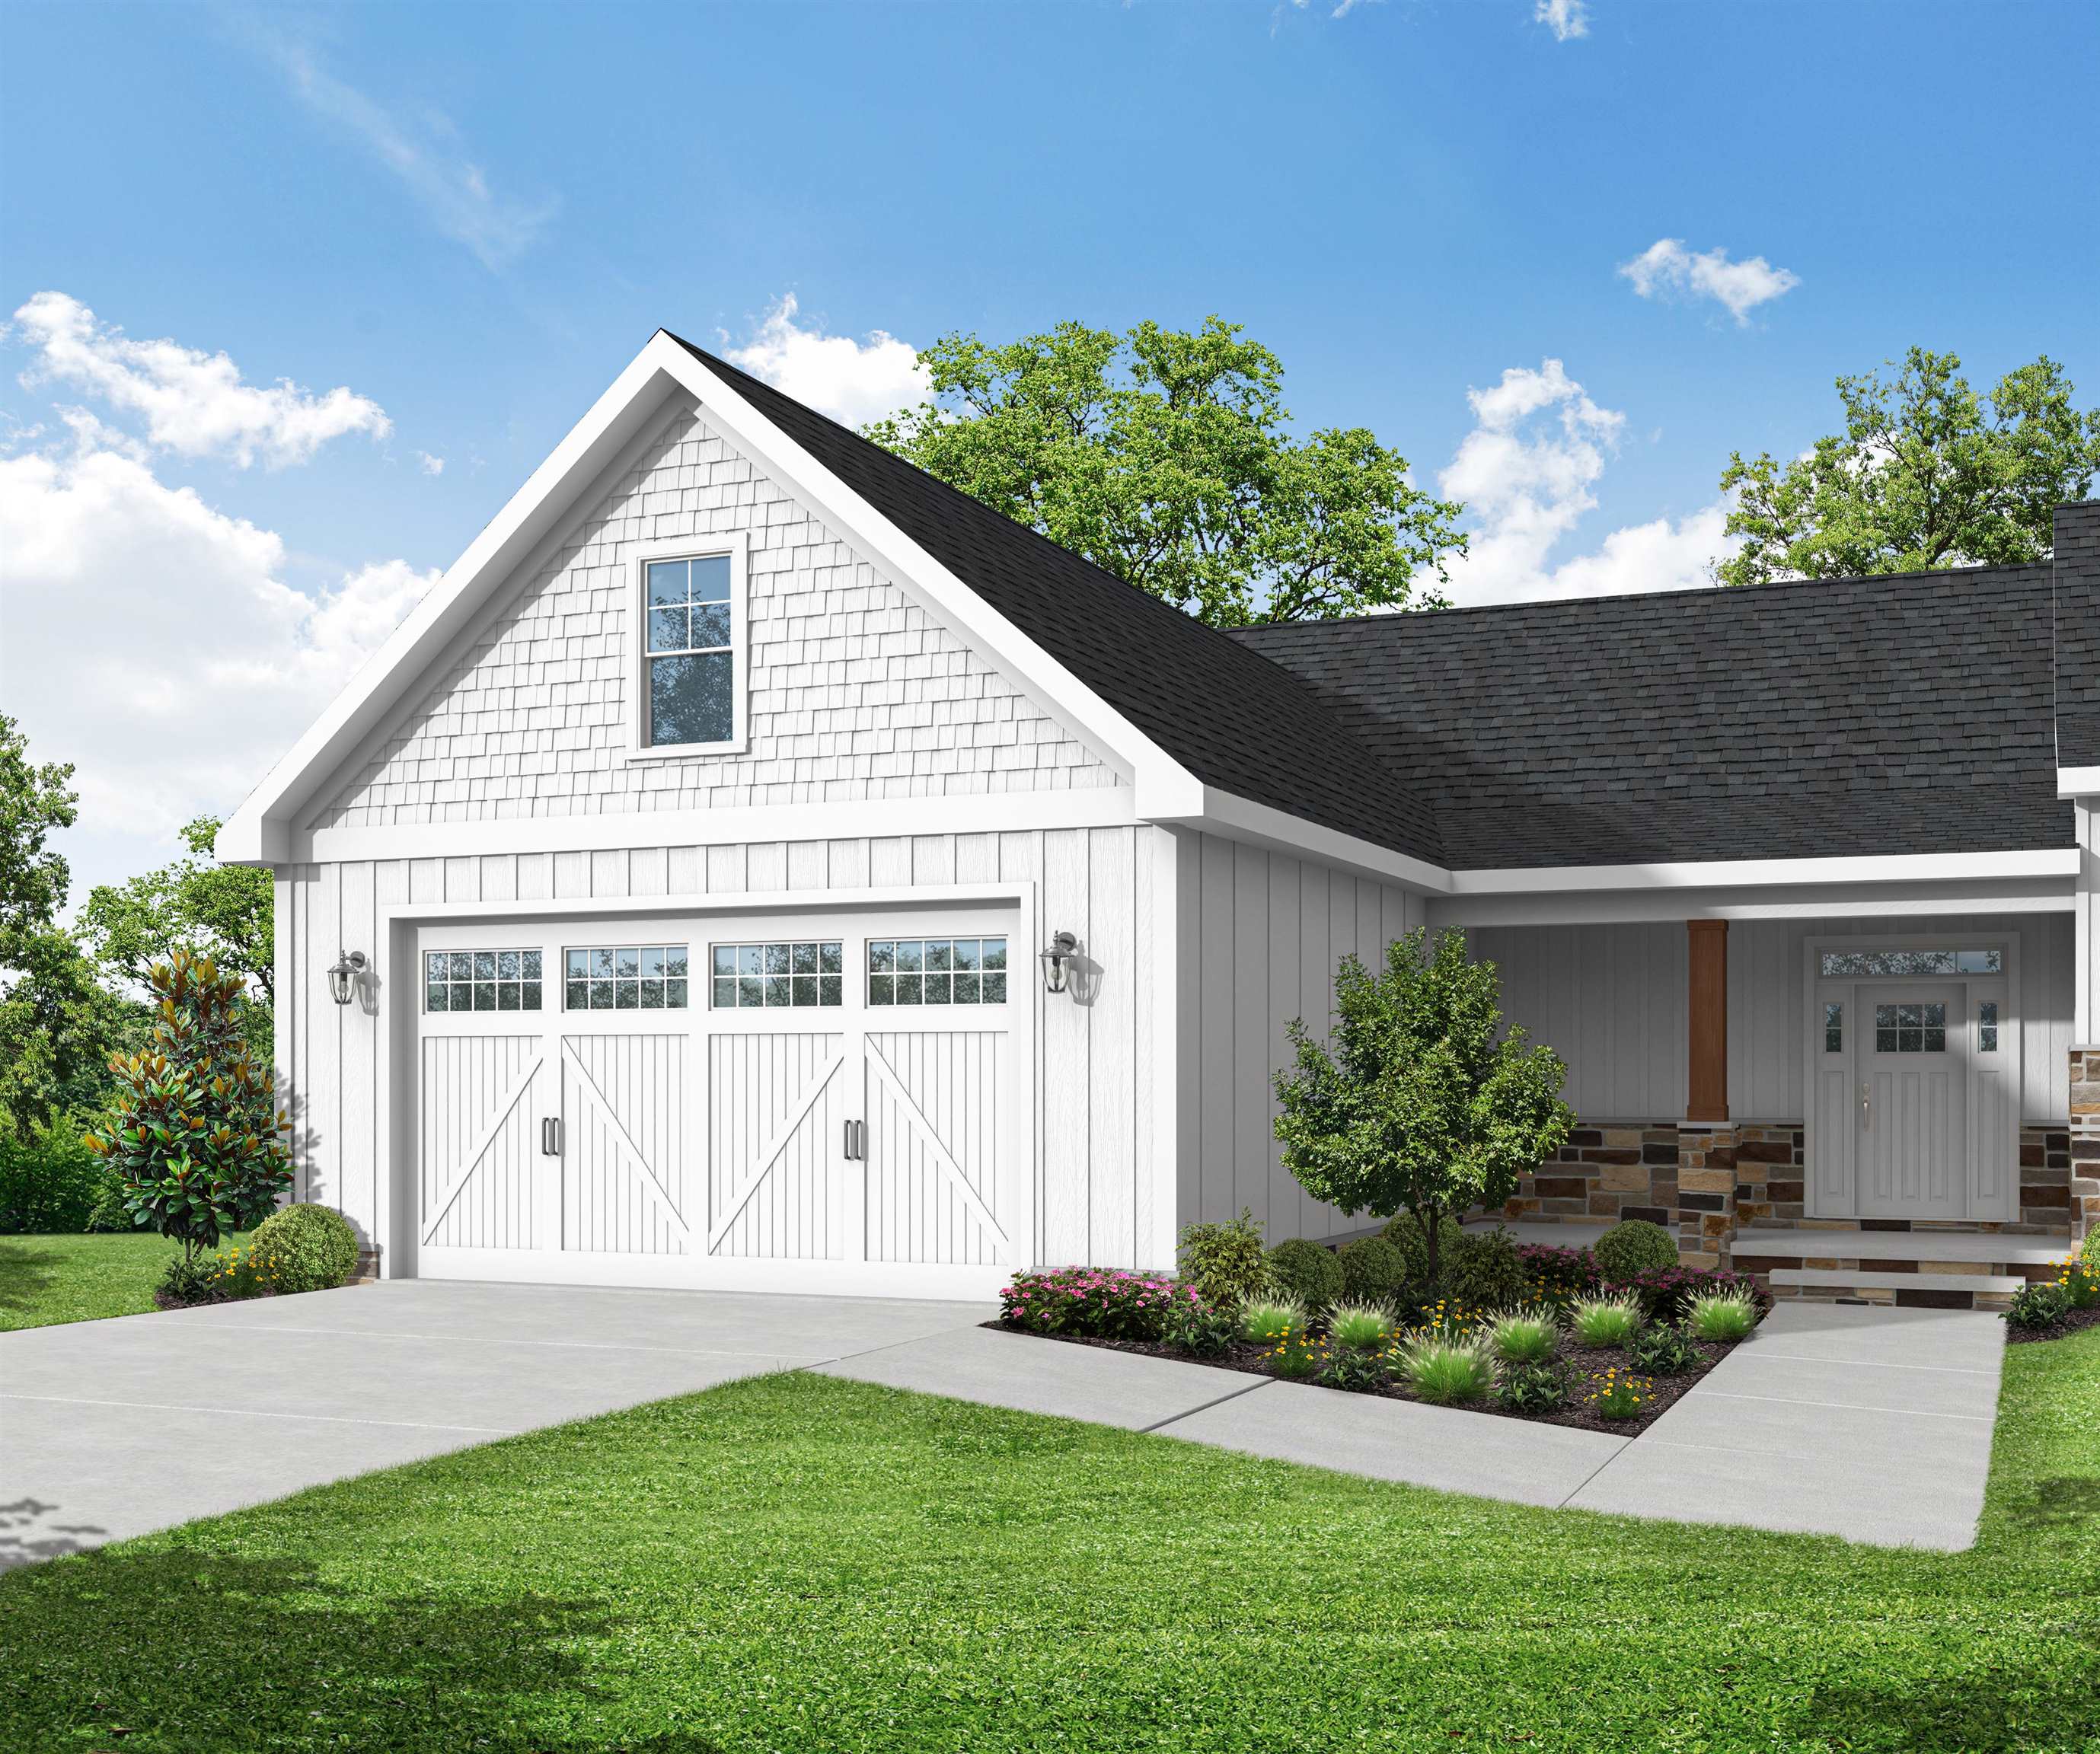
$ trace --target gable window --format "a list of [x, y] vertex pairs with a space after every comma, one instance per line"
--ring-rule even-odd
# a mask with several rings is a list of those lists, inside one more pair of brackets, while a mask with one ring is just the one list
[[744, 552], [740, 540], [726, 548], [678, 553], [658, 546], [637, 558], [640, 634], [636, 685], [636, 751], [641, 754], [734, 750], [742, 746], [748, 684], [743, 578]]

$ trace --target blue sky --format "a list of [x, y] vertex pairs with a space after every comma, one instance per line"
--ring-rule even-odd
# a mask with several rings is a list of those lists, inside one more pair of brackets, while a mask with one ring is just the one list
[[[1473, 501], [1493, 562], [1459, 583], [1461, 600], [1683, 583], [1713, 544], [1716, 479], [1732, 447], [1793, 452], [1835, 424], [1831, 380], [1919, 343], [1959, 351], [1979, 383], [2045, 350], [2100, 400], [2100, 229], [2091, 222], [2100, 8], [2084, 4], [1711, 4], [1396, 0], [1320, 5], [1062, 4], [269, 9], [17, 5], [0, 14], [0, 313], [60, 294], [0, 342], [0, 410], [9, 450], [0, 690], [46, 757], [77, 760], [93, 817], [72, 840], [82, 883], [136, 869], [193, 809], [230, 808], [430, 572], [448, 563], [659, 324], [722, 348], [773, 338], [791, 381], [853, 410], [898, 380], [876, 331], [915, 344], [959, 327], [999, 338], [1073, 316], [1104, 326], [1225, 315], [1279, 352], [1301, 422], [1362, 424]], [[151, 590], [128, 664], [82, 656], [60, 605]], [[184, 617], [258, 623], [231, 657], [185, 642]], [[229, 610], [244, 592], [276, 593], [254, 618]]]

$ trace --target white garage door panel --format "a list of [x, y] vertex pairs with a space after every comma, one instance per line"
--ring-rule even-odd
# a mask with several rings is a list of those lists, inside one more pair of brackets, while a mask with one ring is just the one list
[[544, 1039], [537, 1035], [457, 1035], [426, 1039], [422, 1045], [424, 1088], [443, 1093], [422, 1106], [420, 1203], [425, 1243], [490, 1249], [524, 1249], [539, 1245], [534, 1226], [534, 1191], [546, 1068]]
[[1002, 1103], [1005, 1035], [991, 1032], [869, 1033], [866, 1038], [869, 1258], [885, 1261], [995, 1264], [1007, 1258], [1002, 1167], [1005, 1136]]
[[[550, 973], [571, 949], [636, 942], [688, 947], [688, 1007], [567, 1011], [562, 983], [544, 981], [539, 1012], [418, 1011], [420, 1080], [413, 1191], [415, 1271], [443, 1277], [983, 1297], [1027, 1258], [1032, 1235], [1026, 1148], [1028, 989], [1015, 981], [1007, 1004], [869, 1005], [868, 941], [1019, 936], [1016, 910], [956, 914], [795, 914], [657, 921], [646, 928], [573, 921], [423, 928], [424, 952], [536, 951]], [[844, 974], [823, 1003], [712, 1007], [706, 970], [712, 945], [810, 941], [842, 942]]]
[[843, 1068], [847, 1042], [840, 1033], [759, 1033], [723, 1032], [709, 1038], [709, 1253], [731, 1258], [805, 1259], [853, 1258], [859, 1215], [840, 1145], [848, 1112]]
[[576, 1250], [643, 1254], [685, 1254], [691, 1227], [686, 1214], [686, 1078], [690, 1041], [686, 1035], [621, 1034], [562, 1037], [564, 1091], [561, 1113], [567, 1130], [558, 1161], [562, 1190], [562, 1245]]

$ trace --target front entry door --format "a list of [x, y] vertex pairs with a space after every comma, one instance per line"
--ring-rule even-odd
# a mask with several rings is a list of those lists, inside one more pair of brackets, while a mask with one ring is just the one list
[[1860, 1216], [1958, 1219], [1968, 1215], [1969, 1142], [1965, 987], [1961, 982], [1861, 982], [1855, 1044], [1857, 1189]]

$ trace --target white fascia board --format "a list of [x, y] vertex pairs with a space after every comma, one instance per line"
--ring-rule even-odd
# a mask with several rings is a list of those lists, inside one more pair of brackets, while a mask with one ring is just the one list
[[1431, 897], [1427, 906], [1432, 928], [1652, 923], [1696, 919], [1880, 919], [2066, 912], [2075, 908], [2074, 883], [2060, 877], [1890, 884], [1766, 885], [1675, 890], [1661, 889]]
[[1036, 642], [776, 425], [730, 384], [660, 332], [651, 344], [665, 370], [678, 378], [708, 416], [770, 474], [820, 511], [826, 521], [952, 632], [1066, 725], [1140, 789], [1140, 810], [1151, 813], [1146, 794], [1163, 782], [1171, 789], [1194, 783], [1180, 764]]
[[351, 826], [299, 831], [289, 835], [288, 862], [305, 863], [554, 853], [1131, 826], [1137, 820], [1132, 787], [1120, 785], [1039, 792], [979, 793], [892, 800], [857, 800], [708, 810], [639, 810], [548, 818], [509, 817], [450, 822]]
[[1955, 879], [2049, 878], [2074, 875], [2079, 866], [2076, 848], [2035, 850], [1769, 860], [1718, 861], [1658, 864], [1454, 870], [1449, 888], [1453, 895], [1503, 895], [1688, 889], [1759, 885], [1882, 884], [1904, 884]]
[[2080, 797], [2090, 795], [2100, 796], [2100, 766], [2059, 767], [2056, 769], [2057, 792], [2059, 798]]
[[220, 860], [240, 863], [285, 863], [293, 858], [293, 828], [315, 790], [333, 774], [399, 703], [479, 610], [488, 588], [506, 578], [564, 513], [576, 485], [595, 478], [651, 420], [680, 381], [664, 370], [663, 350], [652, 343], [624, 370], [416, 607], [222, 827], [214, 848]]
[[1427, 895], [1449, 893], [1451, 875], [1431, 863], [1215, 787], [1197, 787], [1182, 795], [1182, 810], [1158, 812], [1140, 786], [1138, 803], [1142, 819], [1163, 826], [1185, 827], [1306, 858]]

